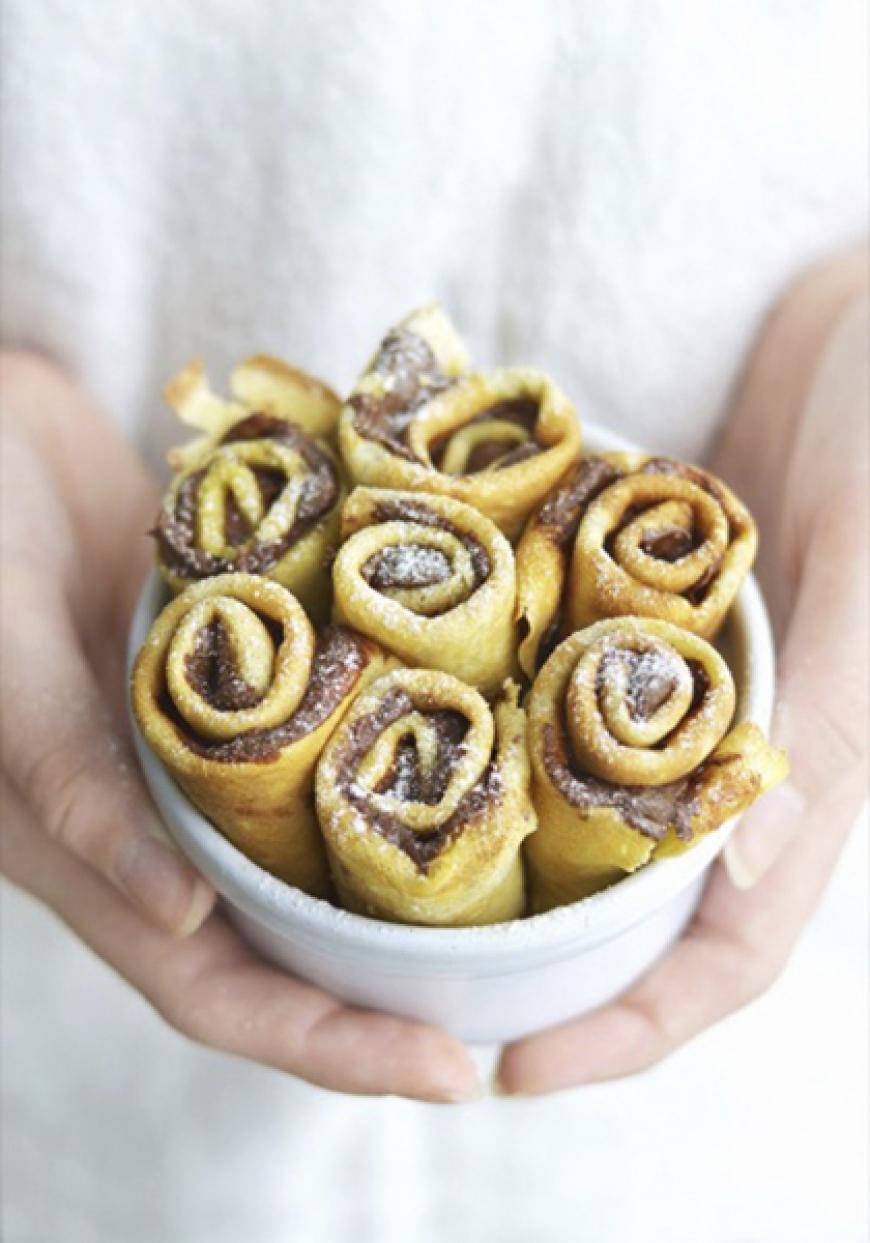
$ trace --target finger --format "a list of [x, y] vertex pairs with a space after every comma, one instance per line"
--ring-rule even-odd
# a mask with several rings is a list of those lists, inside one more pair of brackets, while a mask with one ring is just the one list
[[168, 844], [142, 784], [127, 743], [117, 734], [58, 591], [26, 574], [17, 574], [10, 597], [17, 605], [3, 612], [2, 737], [5, 770], [48, 835], [97, 869], [154, 921], [178, 935], [187, 935], [202, 923], [215, 899], [211, 888]]
[[222, 918], [214, 913], [196, 935], [179, 942], [142, 919], [95, 873], [26, 823], [28, 809], [12, 792], [4, 831], [3, 862], [10, 879], [49, 904], [77, 935], [151, 1001], [158, 1011], [178, 1030], [200, 1043], [271, 1066], [332, 1090], [366, 1094], [394, 1094], [440, 1103], [463, 1101], [479, 1094], [475, 1068], [465, 1047], [445, 1033], [421, 1023], [346, 1007], [321, 991], [259, 961]]
[[503, 1054], [498, 1073], [498, 1085], [505, 1094], [538, 1094], [636, 1073], [655, 1063], [713, 1023], [759, 996], [775, 979], [826, 884], [862, 799], [861, 774], [854, 774], [834, 786], [808, 814], [799, 840], [758, 887], [746, 892], [735, 892], [722, 866], [716, 868], [696, 920], [678, 946], [621, 999], [599, 1011], [509, 1047]]
[[[141, 560], [149, 541], [144, 537], [159, 500], [152, 479], [131, 445], [121, 437], [117, 427], [77, 382], [47, 359], [23, 352], [2, 350], [0, 354], [0, 383], [3, 393], [2, 490], [5, 544], [12, 560], [23, 552], [42, 566], [46, 577], [60, 575], [78, 612], [123, 613], [131, 603], [136, 577], [128, 572], [131, 560]], [[83, 573], [83, 557], [98, 573]]]
[[613, 1005], [508, 1047], [503, 1053], [497, 1073], [497, 1090], [506, 1095], [540, 1095], [576, 1086], [635, 1074], [663, 1058], [667, 1053], [735, 1005], [740, 984], [739, 960], [733, 949], [715, 935], [698, 928], [689, 932], [674, 951], [638, 986]]
[[867, 394], [867, 321], [868, 251], [865, 246], [826, 259], [799, 277], [774, 307], [754, 346], [714, 458], [714, 467], [721, 478], [739, 480], [741, 497], [755, 516], [762, 534], [757, 569], [766, 588], [768, 605], [777, 621], [786, 621], [794, 598], [796, 572], [806, 540], [800, 524], [810, 496], [836, 498], [845, 476], [866, 467]]
[[789, 780], [759, 801], [741, 821], [726, 846], [724, 856], [734, 885], [746, 889], [757, 883], [803, 827], [805, 809], [821, 796], [834, 777], [860, 768], [865, 761], [868, 602], [863, 576], [855, 573], [854, 533], [865, 528], [860, 515], [867, 507], [866, 488], [859, 495], [842, 497], [836, 506], [818, 518], [805, 558], [799, 594], [786, 638], [781, 662], [779, 699], [775, 731], [776, 741], [787, 748], [792, 768]]

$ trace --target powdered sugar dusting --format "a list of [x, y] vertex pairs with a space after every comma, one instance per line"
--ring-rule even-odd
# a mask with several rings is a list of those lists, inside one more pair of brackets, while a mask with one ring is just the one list
[[631, 662], [629, 688], [633, 715], [644, 718], [652, 716], [671, 694], [680, 675], [680, 668], [676, 657], [663, 648], [655, 647], [636, 654]]
[[[386, 547], [372, 559], [374, 566], [370, 573], [369, 581], [379, 589], [426, 586], [441, 582], [449, 576], [451, 568], [447, 555], [439, 549], [416, 543]], [[366, 567], [367, 572], [371, 561]]]

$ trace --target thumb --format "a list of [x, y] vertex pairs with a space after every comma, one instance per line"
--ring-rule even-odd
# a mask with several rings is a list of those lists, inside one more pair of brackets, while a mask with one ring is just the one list
[[106, 877], [156, 924], [178, 935], [187, 935], [200, 925], [213, 905], [214, 891], [168, 842], [140, 778], [129, 744], [117, 732], [59, 592], [39, 584], [17, 583], [15, 609], [5, 611], [3, 642], [2, 742], [6, 774], [26, 800], [43, 830]]
[[[744, 890], [754, 887], [770, 869], [798, 832], [807, 809], [807, 799], [792, 778], [788, 777], [765, 795], [742, 817], [725, 846], [723, 854], [729, 877], [736, 888]], [[782, 703], [772, 733], [772, 742], [790, 753], [789, 732], [785, 724], [787, 717], [787, 707]]]
[[867, 682], [867, 600], [860, 547], [856, 550], [855, 513], [862, 509], [844, 496], [817, 526], [805, 556], [799, 587], [783, 650], [774, 739], [789, 752], [791, 778], [762, 798], [740, 822], [725, 848], [724, 859], [732, 882], [739, 888], [748, 889], [760, 881], [827, 796], [837, 793], [835, 804], [843, 812], [825, 831], [845, 838], [858, 811], [865, 782], [866, 748], [864, 730]]

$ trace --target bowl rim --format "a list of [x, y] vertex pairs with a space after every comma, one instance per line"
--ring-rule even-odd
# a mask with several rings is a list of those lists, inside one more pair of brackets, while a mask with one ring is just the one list
[[[736, 818], [704, 837], [699, 844], [683, 854], [654, 861], [606, 889], [577, 902], [543, 913], [492, 925], [446, 928], [393, 923], [346, 911], [323, 899], [315, 898], [264, 871], [228, 841], [184, 794], [166, 767], [146, 744], [132, 710], [129, 687], [132, 665], [156, 615], [165, 602], [165, 587], [155, 566], [144, 582], [130, 627], [127, 653], [128, 711], [136, 752], [149, 790], [173, 840], [231, 905], [281, 936], [305, 944], [309, 950], [333, 953], [364, 961], [376, 958], [380, 968], [440, 970], [478, 966], [498, 975], [516, 965], [518, 955], [538, 961], [566, 957], [579, 948], [592, 948], [641, 922], [686, 888], [718, 856], [736, 822]], [[739, 719], [751, 719], [766, 731], [770, 729], [775, 689], [775, 662], [773, 638], [763, 598], [753, 574], [748, 575], [729, 614], [729, 624], [736, 627], [742, 667], [734, 671], [742, 710]], [[636, 446], [616, 434], [588, 422], [584, 425], [584, 448], [591, 442], [592, 451], [636, 450]]]

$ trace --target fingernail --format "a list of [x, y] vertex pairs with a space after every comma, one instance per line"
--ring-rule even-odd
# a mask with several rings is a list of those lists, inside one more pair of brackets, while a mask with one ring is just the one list
[[188, 936], [201, 925], [214, 903], [214, 891], [203, 879], [197, 876], [175, 851], [153, 836], [143, 834], [135, 838], [115, 864], [113, 871], [114, 878], [127, 896], [147, 915], [161, 926], [179, 937]]
[[755, 886], [770, 869], [793, 838], [799, 828], [806, 804], [804, 797], [790, 782], [784, 782], [768, 793], [739, 823], [724, 849], [724, 859], [731, 883], [738, 889], [747, 890]]
[[214, 907], [216, 895], [211, 885], [200, 877], [196, 877], [193, 884], [193, 890], [187, 914], [175, 930], [177, 936], [183, 938], [191, 935], [198, 930], [205, 921]]
[[473, 1103], [482, 1099], [486, 1096], [486, 1088], [478, 1079], [470, 1089], [450, 1089], [446, 1091], [441, 1099], [446, 1103], [453, 1104]]
[[528, 1098], [534, 1095], [533, 1093], [508, 1089], [498, 1075], [493, 1077], [490, 1089], [490, 1093], [494, 1098], [513, 1099], [523, 1099]]
[[474, 1078], [463, 1087], [455, 1086], [444, 1087], [437, 1094], [436, 1103], [455, 1104], [470, 1103], [482, 1099], [486, 1094], [486, 1088], [479, 1075], [475, 1073]]

